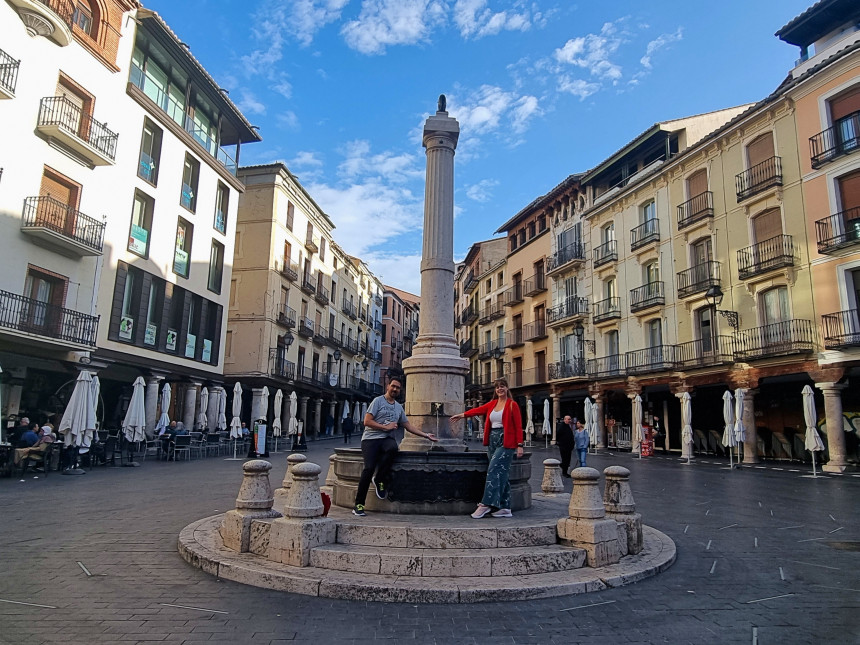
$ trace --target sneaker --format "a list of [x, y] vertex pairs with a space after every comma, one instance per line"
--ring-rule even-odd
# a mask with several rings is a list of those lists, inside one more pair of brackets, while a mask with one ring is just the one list
[[508, 518], [512, 517], [512, 513], [510, 509], [500, 509], [490, 514], [494, 517], [499, 518]]
[[377, 497], [381, 500], [386, 499], [388, 495], [388, 491], [385, 489], [385, 485], [381, 482], [377, 482], [374, 475], [372, 482], [375, 488]]
[[491, 507], [483, 505], [484, 504], [479, 504], [478, 508], [470, 516], [475, 519], [480, 519], [487, 515], [491, 511]]
[[364, 510], [364, 505], [358, 504], [353, 508], [352, 513], [357, 516], [363, 517], [367, 516]]

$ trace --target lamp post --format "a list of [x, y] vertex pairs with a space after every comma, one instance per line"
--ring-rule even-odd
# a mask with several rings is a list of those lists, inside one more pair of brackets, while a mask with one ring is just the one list
[[718, 309], [723, 300], [724, 295], [721, 289], [718, 285], [714, 285], [709, 288], [705, 294], [705, 298], [709, 305], [715, 309], [715, 311], [726, 319], [729, 326], [736, 332], [739, 328], [739, 316], [738, 312], [729, 310], [722, 310]]

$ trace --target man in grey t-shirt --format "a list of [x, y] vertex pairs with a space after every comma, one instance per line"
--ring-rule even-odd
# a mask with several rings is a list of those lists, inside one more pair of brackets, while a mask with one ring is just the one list
[[377, 397], [371, 402], [364, 419], [365, 430], [362, 436], [361, 444], [364, 466], [357, 490], [353, 514], [365, 517], [364, 505], [370, 484], [373, 482], [378, 499], [387, 499], [391, 468], [398, 449], [396, 441], [391, 433], [401, 427], [413, 434], [434, 441], [438, 440], [435, 436], [416, 429], [410, 424], [401, 405], [396, 399], [402, 389], [402, 381], [394, 376], [389, 382], [385, 395]]

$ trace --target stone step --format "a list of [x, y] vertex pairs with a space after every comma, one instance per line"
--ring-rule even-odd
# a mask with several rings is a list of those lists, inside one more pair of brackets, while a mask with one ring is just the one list
[[586, 555], [585, 550], [558, 545], [470, 549], [434, 548], [422, 549], [380, 546], [358, 546], [347, 544], [334, 544], [314, 548], [311, 552], [310, 566], [325, 569], [355, 573], [436, 578], [484, 577], [515, 576], [574, 570], [584, 566]]

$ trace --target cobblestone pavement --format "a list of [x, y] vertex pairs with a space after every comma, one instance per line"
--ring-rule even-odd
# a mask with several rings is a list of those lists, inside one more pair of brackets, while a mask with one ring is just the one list
[[[614, 463], [630, 467], [632, 488], [643, 520], [676, 540], [678, 561], [661, 575], [624, 588], [538, 601], [468, 605], [423, 605], [352, 602], [279, 593], [218, 580], [184, 563], [175, 550], [179, 531], [192, 521], [232, 508], [241, 478], [241, 462], [210, 458], [185, 463], [146, 462], [139, 468], [98, 468], [84, 475], [0, 479], [0, 638], [1, 644], [78, 643], [354, 643], [386, 642], [428, 643], [860, 643], [860, 475], [807, 478], [808, 466], [774, 464], [730, 470], [718, 459], [699, 459], [688, 467], [675, 458], [636, 459], [627, 454], [589, 455], [589, 465], [601, 469]], [[328, 456], [339, 441], [312, 442], [307, 457], [326, 468]], [[286, 467], [286, 453], [273, 454], [272, 483], [278, 486]], [[541, 463], [552, 451], [533, 451], [533, 485], [540, 487]]]

